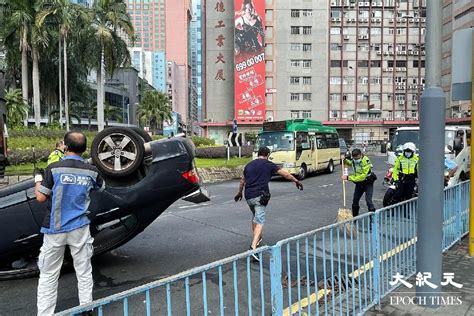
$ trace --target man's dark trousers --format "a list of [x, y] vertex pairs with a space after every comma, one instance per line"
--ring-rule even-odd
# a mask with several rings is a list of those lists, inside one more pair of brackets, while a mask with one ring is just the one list
[[363, 194], [365, 193], [365, 198], [369, 212], [375, 212], [375, 208], [373, 202], [372, 203], [373, 189], [373, 183], [368, 184], [366, 181], [362, 181], [364, 182], [356, 183], [353, 199], [352, 208], [352, 213], [354, 217], [359, 215], [360, 205], [359, 207], [359, 202]]

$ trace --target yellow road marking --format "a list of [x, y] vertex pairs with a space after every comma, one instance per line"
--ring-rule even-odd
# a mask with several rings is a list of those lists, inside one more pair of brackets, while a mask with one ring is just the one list
[[[323, 297], [331, 293], [331, 289], [327, 289], [326, 294], [324, 290], [320, 290], [316, 293], [312, 293], [308, 299], [307, 297], [303, 299], [299, 302], [294, 303], [291, 307], [284, 309], [283, 314], [285, 316], [289, 316], [294, 314], [299, 311], [299, 307], [304, 308], [317, 302]], [[412, 245], [416, 243], [418, 237], [415, 237], [410, 240], [404, 243], [397, 246], [396, 247], [380, 256], [379, 257], [379, 261], [384, 261], [405, 249]], [[373, 268], [374, 263], [372, 259], [371, 261], [367, 263], [358, 269], [348, 274], [348, 276], [355, 279], [367, 271]], [[291, 309], [291, 314], [289, 313]]]

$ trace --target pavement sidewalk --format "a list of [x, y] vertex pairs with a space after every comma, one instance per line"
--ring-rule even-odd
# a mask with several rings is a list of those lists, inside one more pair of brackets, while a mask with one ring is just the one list
[[[455, 299], [450, 301], [444, 306], [436, 308], [427, 308], [429, 307], [413, 304], [396, 304], [396, 297], [405, 297], [407, 301], [415, 296], [416, 287], [409, 289], [402, 285], [395, 291], [391, 293], [382, 300], [381, 311], [373, 310], [369, 311], [364, 315], [373, 316], [384, 315], [399, 316], [450, 315], [462, 316], [467, 315], [474, 316], [474, 258], [468, 257], [468, 244], [466, 237], [459, 243], [443, 254], [443, 272], [455, 272], [454, 281], [463, 284], [463, 288], [459, 289], [451, 286], [447, 287], [443, 287], [443, 294], [439, 295], [445, 298], [458, 296], [459, 300]], [[414, 277], [409, 280], [410, 283], [415, 284]]]

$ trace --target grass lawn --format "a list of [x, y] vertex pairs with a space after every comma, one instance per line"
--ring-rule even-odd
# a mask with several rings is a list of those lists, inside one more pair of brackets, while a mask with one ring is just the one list
[[[252, 158], [232, 158], [228, 161], [224, 158], [219, 158], [215, 159], [209, 158], [196, 158], [195, 160], [198, 168], [223, 167], [227, 167], [234, 168], [238, 166], [247, 164]], [[33, 164], [22, 164], [20, 165], [15, 165], [6, 167], [6, 175], [32, 175], [34, 170]], [[46, 162], [40, 162], [36, 164], [37, 168], [46, 168]]]
[[224, 158], [197, 158], [195, 159], [196, 163], [196, 166], [199, 168], [221, 167], [227, 167], [234, 168], [241, 165], [244, 165], [251, 161], [251, 158], [232, 158], [228, 161]]

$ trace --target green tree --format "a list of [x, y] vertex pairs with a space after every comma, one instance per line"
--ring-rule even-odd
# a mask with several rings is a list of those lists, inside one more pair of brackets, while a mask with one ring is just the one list
[[28, 106], [23, 99], [22, 95], [22, 91], [19, 89], [9, 89], [5, 95], [7, 114], [7, 120], [9, 127], [13, 127], [21, 125], [24, 121], [28, 114]]
[[167, 95], [161, 92], [154, 90], [149, 90], [145, 92], [145, 93], [139, 105], [138, 110], [138, 117], [141, 123], [149, 126], [156, 131], [158, 124], [162, 124], [164, 122], [173, 123], [172, 111], [169, 99]]
[[[49, 17], [59, 28], [59, 38], [58, 42], [59, 50], [58, 56], [59, 60], [59, 120], [62, 125], [62, 96], [61, 89], [62, 85], [61, 68], [61, 53], [63, 54], [64, 70], [64, 105], [65, 117], [69, 117], [69, 106], [68, 83], [68, 56], [67, 52], [68, 42], [68, 37], [73, 26], [78, 26], [82, 21], [87, 20], [86, 9], [81, 6], [69, 3], [69, 0], [41, 0], [39, 4], [39, 11], [36, 20], [36, 25], [42, 28]], [[66, 130], [69, 131], [69, 118], [66, 122]], [[61, 52], [61, 44], [62, 46], [63, 52]]]
[[96, 66], [97, 78], [97, 118], [99, 132], [104, 128], [104, 105], [105, 93], [104, 86], [106, 73], [111, 76], [117, 67], [130, 63], [130, 57], [126, 42], [122, 38], [119, 33], [132, 41], [134, 37], [134, 31], [130, 16], [127, 12], [126, 3], [122, 0], [97, 0], [93, 3], [90, 20], [92, 28], [94, 29], [94, 35], [99, 45], [99, 54]]
[[8, 48], [18, 47], [21, 54], [21, 71], [22, 97], [25, 102], [28, 102], [29, 98], [29, 89], [28, 52], [30, 49], [30, 35], [32, 26], [34, 23], [35, 10], [34, 9], [34, 1], [30, 0], [0, 0], [0, 17], [2, 21], [2, 37], [6, 43], [10, 42], [11, 44], [15, 43], [19, 46], [9, 44]]

